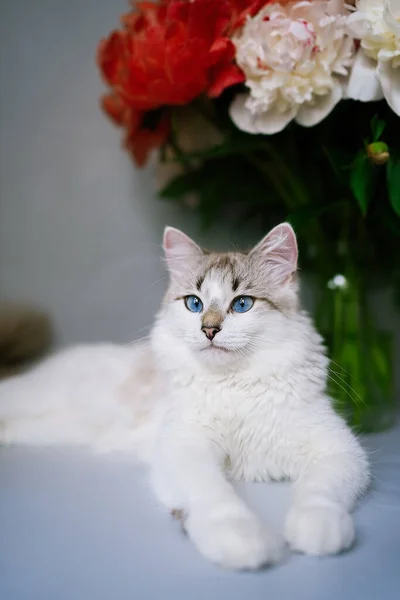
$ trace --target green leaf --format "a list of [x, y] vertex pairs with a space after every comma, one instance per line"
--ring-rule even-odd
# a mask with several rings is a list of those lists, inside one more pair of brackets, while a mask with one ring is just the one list
[[372, 118], [371, 123], [371, 129], [372, 133], [373, 141], [374, 142], [378, 141], [384, 130], [386, 126], [386, 125], [385, 121], [379, 119], [377, 115], [376, 115]]
[[400, 155], [394, 156], [392, 155], [389, 160], [387, 167], [387, 180], [388, 194], [390, 202], [396, 214], [400, 217]]
[[367, 157], [365, 150], [364, 149], [359, 151], [351, 168], [350, 181], [350, 187], [358, 203], [362, 213], [365, 217], [374, 192], [375, 174], [374, 168]]

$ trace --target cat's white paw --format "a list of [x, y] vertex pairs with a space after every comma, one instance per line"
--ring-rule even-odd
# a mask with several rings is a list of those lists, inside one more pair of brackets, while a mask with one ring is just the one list
[[185, 528], [189, 536], [202, 554], [213, 562], [225, 568], [238, 569], [257, 569], [268, 564], [278, 562], [282, 556], [284, 545], [283, 540], [272, 532], [255, 517], [250, 513], [226, 514], [224, 510], [219, 515], [214, 512], [209, 515], [192, 513], [185, 522]]
[[337, 507], [315, 506], [298, 506], [294, 505], [289, 511], [285, 525], [285, 538], [293, 550], [302, 552], [312, 555], [320, 555], [335, 554], [350, 547], [354, 540], [354, 527], [352, 519], [348, 513]]

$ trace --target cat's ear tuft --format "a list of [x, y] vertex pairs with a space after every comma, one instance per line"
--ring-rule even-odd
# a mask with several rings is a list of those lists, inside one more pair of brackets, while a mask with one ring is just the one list
[[293, 229], [289, 223], [282, 223], [271, 230], [255, 247], [249, 255], [253, 257], [256, 255], [264, 262], [273, 278], [280, 284], [287, 284], [291, 282], [294, 274], [297, 270], [298, 250], [296, 236]]
[[204, 253], [201, 249], [194, 241], [181, 231], [173, 227], [167, 226], [164, 231], [163, 240], [163, 247], [168, 268], [171, 274], [179, 275], [191, 268], [194, 262], [198, 260]]

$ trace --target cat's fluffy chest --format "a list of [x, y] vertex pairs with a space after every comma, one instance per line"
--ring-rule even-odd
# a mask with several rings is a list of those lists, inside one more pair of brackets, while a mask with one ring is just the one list
[[280, 460], [279, 451], [286, 415], [290, 405], [294, 399], [294, 391], [289, 379], [274, 372], [263, 378], [248, 376], [207, 377], [195, 376], [184, 379], [180, 377], [171, 380], [171, 400], [177, 413], [177, 417], [185, 423], [195, 423], [207, 433], [211, 429], [214, 439], [217, 432], [217, 438], [227, 457], [226, 465], [230, 476], [235, 479], [257, 480], [280, 479], [286, 476]]

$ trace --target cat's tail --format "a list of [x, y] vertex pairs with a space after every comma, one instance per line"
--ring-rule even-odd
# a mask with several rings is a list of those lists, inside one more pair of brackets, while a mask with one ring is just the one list
[[[22, 444], [27, 445], [84, 445], [101, 451], [114, 450], [130, 450], [141, 454], [138, 444], [147, 442], [152, 433], [153, 419], [151, 412], [151, 402], [147, 402], [148, 412], [144, 411], [141, 399], [132, 395], [128, 384], [133, 372], [139, 368], [144, 353], [143, 348], [122, 347], [109, 345], [72, 348], [50, 358], [26, 374], [15, 376], [0, 382], [0, 445]], [[134, 390], [139, 391], [140, 386], [136, 386]]]
[[31, 443], [31, 436], [26, 428], [40, 415], [40, 410], [38, 405], [35, 406], [35, 391], [31, 385], [31, 377], [27, 374], [10, 377], [0, 382], [0, 444], [27, 443]]
[[71, 443], [76, 444], [83, 443], [76, 412], [71, 403], [69, 407], [65, 386], [54, 387], [45, 372], [39, 373], [33, 372], [15, 376], [0, 383], [0, 445], [50, 445]]

